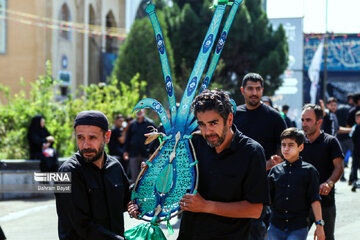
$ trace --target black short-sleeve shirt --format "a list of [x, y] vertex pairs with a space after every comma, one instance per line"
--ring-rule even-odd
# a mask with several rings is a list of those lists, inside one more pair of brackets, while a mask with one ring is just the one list
[[236, 113], [234, 117], [234, 123], [240, 132], [253, 139], [259, 143], [263, 147], [265, 152], [265, 156], [268, 161], [272, 155], [276, 154], [278, 149], [280, 145], [280, 136], [282, 132], [287, 127], [285, 121], [277, 111], [263, 103], [259, 107], [253, 110], [247, 109], [245, 104], [237, 107]]
[[321, 200], [319, 193], [319, 175], [314, 166], [306, 162], [302, 161], [300, 156], [300, 159], [292, 163], [288, 162], [287, 160], [273, 167], [270, 171], [268, 177], [271, 202], [272, 215], [270, 220], [272, 224], [281, 229], [296, 230], [307, 226], [308, 224], [307, 220], [310, 209], [313, 202]]
[[[268, 203], [269, 200], [265, 164], [265, 159], [263, 149], [258, 143], [242, 134], [233, 125], [233, 129], [235, 133], [230, 147], [219, 154], [217, 154], [214, 148], [209, 147], [202, 136], [194, 136], [193, 141], [199, 163], [199, 182], [198, 191], [201, 196], [208, 200], [223, 202], [234, 202], [246, 200], [252, 203]], [[227, 240], [228, 239], [246, 239], [249, 233], [250, 219], [246, 218], [231, 218], [219, 216], [212, 214], [202, 213], [184, 212], [182, 220], [178, 239], [186, 240], [217, 239]]]
[[[326, 133], [322, 132], [314, 142], [310, 143], [310, 141], [306, 138], [304, 145], [304, 150], [300, 154], [305, 162], [311, 163], [316, 169], [319, 173], [320, 177], [320, 184], [325, 183], [332, 174], [334, 167], [333, 160], [339, 157], [344, 158], [341, 148], [340, 144], [336, 138]], [[326, 196], [322, 196], [322, 206], [331, 206], [335, 205], [334, 187], [331, 192]]]

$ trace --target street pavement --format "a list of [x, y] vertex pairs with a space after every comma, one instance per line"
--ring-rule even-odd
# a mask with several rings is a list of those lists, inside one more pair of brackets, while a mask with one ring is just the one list
[[[9, 240], [36, 240], [40, 239], [47, 240], [53, 240], [58, 239], [57, 234], [57, 219], [55, 201], [52, 195], [47, 195], [42, 198], [2, 201], [0, 201], [0, 224]], [[360, 188], [356, 192], [352, 192], [346, 182], [338, 182], [336, 185], [336, 191], [337, 213], [335, 235], [337, 240], [351, 240], [360, 239]], [[178, 218], [173, 218], [171, 221], [175, 232], [172, 236], [169, 235], [166, 227], [166, 223], [161, 224], [164, 233], [169, 240], [176, 239], [180, 222]], [[142, 223], [142, 221], [129, 218], [127, 213], [125, 213], [125, 230]], [[310, 231], [307, 240], [313, 239], [314, 226]], [[347, 167], [346, 172], [346, 176], [348, 176], [349, 169]]]

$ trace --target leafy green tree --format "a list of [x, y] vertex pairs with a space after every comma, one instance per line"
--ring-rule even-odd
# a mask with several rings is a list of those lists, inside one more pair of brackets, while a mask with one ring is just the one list
[[139, 74], [131, 79], [129, 84], [121, 83], [115, 78], [111, 79], [107, 85], [91, 85], [82, 89], [85, 94], [76, 98], [70, 96], [63, 102], [56, 102], [54, 89], [56, 84], [51, 77], [51, 67], [49, 64], [46, 76], [41, 76], [33, 85], [28, 97], [23, 90], [12, 97], [8, 88], [0, 86], [0, 90], [7, 99], [6, 104], [0, 104], [0, 159], [28, 159], [28, 154], [29, 150], [26, 136], [31, 119], [34, 115], [39, 114], [43, 115], [46, 120], [46, 126], [55, 139], [55, 146], [60, 157], [70, 156], [76, 149], [76, 145], [75, 138], [73, 134], [73, 123], [76, 116], [80, 111], [93, 109], [102, 111], [108, 118], [110, 122], [116, 114], [121, 113], [125, 115], [131, 114], [133, 108], [140, 99], [140, 91], [145, 88], [146, 82], [139, 82]]
[[[124, 43], [120, 48], [118, 57], [116, 61], [113, 73], [120, 82], [129, 83], [130, 79], [136, 74], [139, 73], [141, 81], [142, 80], [148, 83], [144, 94], [163, 102], [165, 101], [167, 96], [166, 93], [164, 80], [158, 51], [152, 26], [150, 21], [147, 17], [140, 19], [136, 19]], [[171, 71], [173, 73], [174, 60], [173, 59], [173, 53], [170, 42], [167, 37], [167, 27], [164, 16], [160, 11], [157, 13], [164, 37], [167, 54]], [[172, 74], [173, 81], [175, 82], [175, 75]]]
[[281, 85], [280, 75], [284, 72], [287, 66], [288, 50], [288, 45], [286, 39], [285, 32], [282, 26], [275, 31], [272, 28], [266, 14], [262, 9], [260, 0], [245, 1], [235, 19], [223, 52], [223, 58], [225, 62], [225, 66], [221, 74], [222, 78], [218, 79], [223, 82], [237, 100], [243, 100], [241, 96], [240, 89], [242, 78], [247, 72], [256, 72], [261, 74], [265, 81], [265, 86], [264, 95], [273, 95], [274, 91]]
[[174, 18], [174, 21], [171, 26], [170, 34], [170, 38], [173, 48], [174, 52], [175, 68], [175, 72], [180, 86], [184, 89], [186, 86], [196, 59], [198, 52], [193, 50], [200, 49], [201, 44], [202, 44], [197, 31], [199, 29], [203, 29], [199, 16], [195, 13], [190, 4], [185, 4], [179, 15]]
[[[262, 10], [261, 0], [249, 0], [241, 4], [239, 8], [229, 33], [221, 58], [223, 62], [222, 67], [217, 69], [217, 73], [212, 81], [218, 83], [231, 93], [233, 98], [238, 102], [243, 101], [240, 91], [241, 82], [244, 75], [249, 72], [258, 72], [264, 77], [265, 83], [265, 95], [272, 95], [281, 84], [280, 76], [286, 68], [287, 64], [288, 48], [285, 33], [282, 27], [274, 31], [270, 25], [266, 13]], [[166, 15], [169, 28], [169, 35], [174, 51], [175, 69], [179, 84], [183, 87], [186, 83], [196, 58], [207, 29], [211, 21], [214, 9], [209, 8], [213, 2], [209, 0], [174, 0], [174, 6], [177, 5], [178, 17], [174, 16], [174, 11], [170, 8], [165, 8]], [[224, 22], [227, 16], [226, 13], [222, 21]]]

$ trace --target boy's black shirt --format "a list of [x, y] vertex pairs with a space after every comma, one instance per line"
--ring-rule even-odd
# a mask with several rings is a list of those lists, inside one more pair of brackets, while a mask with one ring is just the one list
[[271, 202], [272, 213], [270, 223], [281, 229], [296, 230], [307, 226], [308, 224], [307, 220], [312, 203], [321, 199], [319, 193], [319, 174], [313, 165], [303, 161], [302, 161], [301, 157], [296, 162], [291, 163], [286, 160], [272, 168], [269, 173], [268, 178]]

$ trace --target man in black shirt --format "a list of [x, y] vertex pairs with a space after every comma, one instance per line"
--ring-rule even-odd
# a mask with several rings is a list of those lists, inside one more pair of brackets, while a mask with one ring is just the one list
[[239, 131], [258, 142], [264, 149], [267, 162], [267, 171], [273, 166], [282, 161], [282, 160], [278, 155], [280, 148], [280, 134], [287, 128], [285, 121], [278, 112], [260, 101], [263, 93], [263, 78], [258, 74], [254, 73], [246, 74], [243, 79], [241, 90], [245, 100], [245, 104], [238, 106], [234, 118], [234, 123], [239, 130]]
[[[349, 111], [353, 105], [353, 96], [355, 96], [351, 93], [350, 92], [347, 96], [347, 104], [343, 104], [339, 106], [336, 110], [336, 115], [340, 126], [347, 126], [347, 119], [349, 112]], [[342, 150], [345, 156], [344, 163], [344, 164], [346, 168], [348, 163], [349, 157], [350, 157], [353, 150], [353, 144], [349, 136], [349, 133], [343, 133], [339, 132], [337, 136], [342, 148]], [[346, 180], [343, 175], [342, 180], [346, 181]]]
[[[240, 132], [258, 142], [264, 148], [266, 160], [266, 169], [269, 170], [273, 166], [281, 162], [282, 158], [278, 154], [280, 151], [280, 134], [286, 129], [286, 125], [285, 121], [277, 111], [271, 107], [261, 102], [261, 100], [263, 93], [264, 80], [259, 74], [253, 73], [249, 73], [243, 78], [241, 90], [245, 100], [245, 104], [238, 106], [234, 118], [234, 123]], [[264, 240], [266, 233], [266, 226], [264, 220], [266, 212], [265, 214], [265, 207], [261, 218], [253, 221], [250, 240]]]
[[264, 204], [268, 202], [268, 192], [266, 179], [265, 160], [263, 149], [258, 143], [239, 132], [233, 124], [232, 104], [227, 94], [219, 90], [205, 90], [194, 100], [193, 105], [194, 112], [197, 119], [202, 136], [194, 136], [193, 141], [199, 165], [199, 179], [198, 192], [193, 195], [185, 195], [180, 201], [180, 208], [184, 210], [178, 240], [219, 240], [248, 239], [251, 218], [259, 218]]
[[128, 173], [128, 160], [125, 161], [123, 157], [124, 151], [125, 136], [123, 134], [123, 129], [124, 117], [120, 114], [115, 117], [115, 122], [114, 126], [111, 130], [111, 136], [108, 144], [109, 154], [112, 156], [116, 157], [121, 163], [126, 173]]
[[[355, 119], [355, 115], [357, 111], [360, 111], [360, 92], [355, 94], [353, 98], [355, 106], [350, 109], [349, 112], [347, 122], [348, 127], [352, 127], [356, 124]], [[354, 173], [358, 171], [360, 163], [360, 159], [358, 160], [352, 153], [352, 158], [351, 173], [349, 177], [349, 185], [352, 185], [356, 180]]]
[[354, 94], [353, 100], [355, 105], [349, 110], [349, 114], [347, 119], [347, 123], [348, 127], [352, 127], [355, 123], [355, 113], [360, 110], [360, 92]]
[[284, 130], [280, 137], [281, 141], [281, 151], [285, 159], [285, 161], [273, 167], [270, 171], [268, 176], [272, 211], [268, 236], [269, 240], [291, 239], [306, 240], [308, 232], [308, 214], [311, 208], [314, 212], [316, 223], [316, 229], [314, 239], [325, 239], [321, 210], [319, 190], [319, 175], [316, 169], [310, 163], [303, 162], [299, 154], [303, 150], [305, 137], [302, 132], [295, 128], [289, 128]]
[[320, 99], [320, 104], [322, 108], [324, 114], [323, 121], [321, 128], [324, 132], [331, 135], [336, 137], [340, 128], [337, 117], [335, 113], [337, 108], [337, 99], [333, 97], [330, 97], [327, 101], [326, 105], [326, 109], [325, 110], [324, 102]]
[[352, 170], [350, 175], [350, 179], [353, 183], [352, 191], [356, 191], [357, 186], [358, 176], [357, 172], [360, 166], [360, 118], [360, 111], [357, 111], [355, 115], [355, 120], [356, 124], [354, 125], [350, 134], [351, 137], [354, 145], [354, 150], [352, 155], [353, 157], [353, 163]]
[[121, 138], [122, 136], [122, 132], [123, 130], [122, 125], [124, 121], [124, 119], [122, 115], [120, 114], [115, 117], [114, 127], [111, 130], [111, 136], [108, 144], [109, 154], [113, 156], [118, 156], [116, 157], [122, 158], [124, 152], [124, 148], [125, 138]]
[[145, 110], [141, 109], [136, 114], [136, 120], [132, 121], [127, 131], [126, 136], [125, 145], [124, 160], [129, 160], [129, 166], [131, 178], [131, 183], [134, 183], [140, 171], [141, 162], [145, 162], [150, 154], [150, 146], [144, 144], [146, 139], [145, 134], [151, 132], [155, 127], [154, 122], [145, 116]]
[[[334, 236], [335, 220], [336, 214], [334, 185], [339, 179], [343, 173], [343, 159], [344, 157], [338, 140], [334, 137], [321, 131], [320, 129], [323, 117], [323, 112], [320, 106], [311, 104], [308, 104], [304, 106], [302, 114], [302, 127], [306, 135], [307, 139], [305, 140], [304, 149], [301, 153], [303, 160], [310, 163], [318, 170], [320, 177], [320, 192], [322, 199], [321, 205], [322, 207], [322, 212], [325, 223], [324, 227], [326, 239], [329, 240], [333, 240]], [[310, 217], [311, 225], [314, 221], [313, 215]]]
[[56, 203], [58, 218], [58, 229], [59, 239], [64, 240], [72, 239], [103, 240], [119, 240], [124, 239], [124, 224], [123, 213], [130, 199], [129, 182], [120, 163], [114, 158], [106, 154], [104, 150], [105, 143], [108, 143], [111, 133], [108, 129], [108, 122], [106, 116], [102, 113], [98, 111], [83, 111], [77, 115], [74, 125], [77, 143], [78, 152], [60, 166], [59, 172], [71, 172], [71, 193], [56, 193]]

